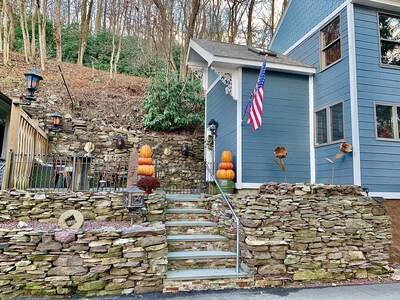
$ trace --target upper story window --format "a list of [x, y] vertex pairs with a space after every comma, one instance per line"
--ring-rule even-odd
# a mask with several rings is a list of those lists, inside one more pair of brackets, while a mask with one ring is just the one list
[[333, 64], [341, 59], [341, 35], [340, 22], [340, 18], [338, 17], [327, 26], [321, 31], [321, 68], [322, 70]]
[[379, 17], [380, 45], [381, 49], [381, 63], [385, 65], [391, 65], [400, 66], [400, 17], [391, 16], [383, 14], [380, 14]]
[[320, 110], [315, 113], [316, 123], [316, 145], [330, 144], [331, 143], [343, 140], [344, 138], [344, 131], [343, 108], [343, 104], [342, 102]]
[[394, 105], [386, 104], [375, 104], [375, 114], [376, 120], [375, 118], [376, 137], [379, 139], [388, 139], [395, 140], [393, 139], [400, 140], [399, 132], [400, 118], [399, 120], [400, 114], [400, 108]]

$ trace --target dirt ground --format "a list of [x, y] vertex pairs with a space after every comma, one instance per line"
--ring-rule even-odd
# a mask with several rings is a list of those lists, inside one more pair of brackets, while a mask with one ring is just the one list
[[400, 200], [386, 200], [384, 203], [386, 211], [390, 215], [391, 219], [392, 225], [393, 240], [389, 251], [390, 257], [389, 263], [400, 263]]

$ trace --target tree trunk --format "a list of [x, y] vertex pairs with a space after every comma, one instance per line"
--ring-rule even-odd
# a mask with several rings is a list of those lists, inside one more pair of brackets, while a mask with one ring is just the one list
[[71, 24], [71, 4], [70, 0], [67, 0], [67, 25], [68, 29]]
[[55, 15], [55, 19], [53, 22], [53, 39], [55, 43], [56, 47], [56, 58], [58, 62], [62, 62], [62, 35], [61, 12], [61, 0], [57, 0], [56, 5]]
[[273, 36], [275, 31], [275, 0], [270, 0], [272, 1], [271, 4], [272, 5], [271, 10], [271, 36]]
[[10, 28], [9, 9], [8, 0], [3, 0], [2, 12], [2, 16], [3, 40], [2, 46], [3, 56], [3, 64], [8, 66], [9, 62], [10, 38]]
[[253, 32], [252, 27], [253, 13], [255, 2], [255, 0], [250, 0], [248, 11], [248, 15], [247, 32], [246, 45], [248, 46], [252, 46], [253, 40]]
[[[39, 45], [40, 55], [41, 69], [44, 70], [45, 68], [45, 62], [47, 58], [46, 43], [46, 34], [47, 12], [47, 0], [43, 0], [42, 7], [40, 4], [40, 0], [36, 0], [36, 2], [37, 8], [39, 12], [38, 16], [39, 36]], [[42, 18], [40, 18], [40, 12], [42, 9]]]
[[162, 34], [160, 46], [158, 50], [162, 50], [163, 51], [162, 55], [166, 61], [168, 61], [169, 55], [169, 41], [168, 37], [169, 33], [169, 29], [167, 15], [166, 8], [163, 4], [161, 0], [153, 0], [153, 1], [157, 8], [159, 12], [161, 20], [160, 25], [161, 27], [162, 25]]
[[15, 15], [12, 2], [9, 2], [8, 8], [10, 25], [9, 24], [10, 36], [10, 50], [13, 51], [15, 50], [15, 22], [14, 17]]
[[24, 54], [26, 62], [28, 63], [32, 62], [31, 50], [30, 45], [30, 39], [25, 10], [25, 0], [19, 0], [18, 2], [19, 6], [20, 24], [23, 37], [24, 49]]
[[98, 0], [97, 3], [97, 7], [96, 18], [95, 31], [97, 35], [101, 30], [101, 28], [103, 13], [103, 2], [102, 0]]
[[83, 0], [82, 3], [81, 27], [78, 51], [78, 55], [77, 64], [79, 65], [83, 65], [83, 59], [85, 48], [86, 48], [87, 40], [89, 33], [91, 16], [92, 14], [93, 0], [88, 0], [90, 1], [88, 7], [87, 6], [87, 0]]

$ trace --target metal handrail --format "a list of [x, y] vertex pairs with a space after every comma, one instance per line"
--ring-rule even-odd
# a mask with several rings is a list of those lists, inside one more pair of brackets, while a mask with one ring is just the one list
[[222, 197], [229, 208], [236, 224], [236, 273], [240, 273], [240, 248], [239, 243], [240, 239], [240, 233], [239, 229], [240, 225], [240, 220], [238, 216], [236, 214], [231, 204], [220, 186], [217, 181], [212, 171], [209, 166], [205, 163], [206, 168], [208, 172], [211, 177], [212, 181], [214, 181], [221, 194]]

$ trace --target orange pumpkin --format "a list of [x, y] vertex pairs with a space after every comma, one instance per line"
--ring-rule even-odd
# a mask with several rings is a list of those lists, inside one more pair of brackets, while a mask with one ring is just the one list
[[222, 162], [232, 162], [232, 155], [230, 151], [226, 150], [222, 152], [222, 154], [221, 158]]
[[223, 169], [227, 170], [229, 169], [233, 169], [234, 167], [233, 163], [229, 162], [223, 162], [219, 164], [219, 169]]
[[234, 180], [233, 179], [235, 178], [235, 174], [233, 170], [229, 170], [219, 169], [216, 174], [218, 179]]
[[152, 153], [151, 149], [149, 145], [145, 145], [140, 148], [140, 157], [143, 158], [150, 158], [152, 154]]
[[152, 176], [155, 172], [155, 170], [154, 166], [150, 165], [139, 165], [138, 168], [138, 175]]
[[152, 160], [153, 159], [149, 158], [140, 157], [138, 160], [138, 165], [152, 165]]

